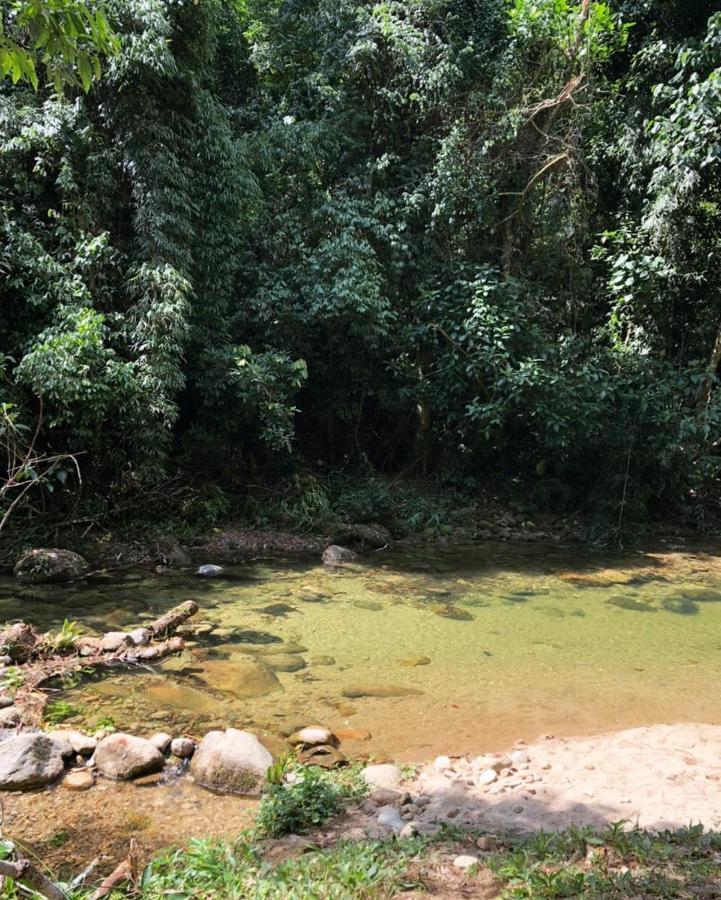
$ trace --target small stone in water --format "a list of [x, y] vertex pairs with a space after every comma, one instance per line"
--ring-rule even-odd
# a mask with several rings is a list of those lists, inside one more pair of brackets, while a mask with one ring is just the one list
[[176, 757], [181, 758], [189, 758], [193, 754], [195, 747], [193, 740], [186, 738], [175, 738], [170, 745], [171, 754]]
[[95, 777], [92, 771], [88, 768], [74, 770], [67, 773], [62, 782], [62, 787], [71, 791], [84, 791], [90, 789], [95, 783]]
[[220, 575], [224, 570], [222, 566], [211, 564], [203, 564], [198, 567], [196, 574], [206, 577], [214, 577]]

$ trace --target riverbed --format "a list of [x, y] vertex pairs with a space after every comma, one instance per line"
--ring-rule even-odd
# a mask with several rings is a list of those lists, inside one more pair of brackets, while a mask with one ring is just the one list
[[[411, 761], [500, 750], [519, 739], [532, 740], [543, 734], [579, 736], [660, 723], [695, 722], [721, 724], [721, 708], [711, 687], [721, 675], [721, 561], [712, 549], [658, 550], [616, 557], [583, 554], [559, 547], [502, 543], [377, 552], [347, 567], [329, 570], [320, 563], [258, 558], [207, 580], [188, 571], [129, 572], [94, 578], [80, 585], [20, 588], [12, 579], [0, 579], [0, 610], [4, 619], [23, 618], [44, 628], [58, 628], [64, 619], [77, 620], [91, 633], [139, 625], [186, 599], [198, 600], [200, 633], [189, 635], [186, 652], [160, 665], [88, 678], [56, 695], [76, 710], [69, 723], [88, 728], [109, 721], [118, 729], [145, 735], [160, 730], [199, 736], [214, 727], [232, 725], [257, 732], [274, 751], [282, 748], [284, 736], [303, 724], [319, 722], [351, 734], [341, 748], [351, 756]], [[203, 820], [203, 792], [195, 788], [189, 807]], [[160, 828], [156, 843], [168, 842], [170, 829]], [[90, 801], [80, 796], [72, 800], [79, 808]], [[248, 817], [238, 806], [238, 823]], [[71, 801], [55, 802], [58, 812]], [[136, 802], [138, 787], [125, 812]]]

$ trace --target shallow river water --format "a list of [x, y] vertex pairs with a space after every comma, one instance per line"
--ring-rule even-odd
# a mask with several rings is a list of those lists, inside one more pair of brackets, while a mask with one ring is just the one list
[[214, 724], [231, 723], [279, 736], [300, 724], [319, 721], [334, 727], [367, 730], [373, 735], [364, 750], [405, 760], [502, 748], [516, 738], [536, 738], [541, 731], [570, 735], [665, 721], [721, 722], [721, 710], [712, 687], [721, 674], [721, 561], [710, 554], [657, 553], [618, 558], [583, 557], [535, 546], [475, 545], [377, 554], [368, 562], [342, 569], [262, 559], [214, 580], [168, 571], [161, 574], [130, 573], [116, 581], [93, 581], [84, 586], [18, 589], [12, 581], [0, 584], [0, 615], [5, 619], [22, 617], [46, 627], [58, 627], [66, 617], [98, 631], [134, 626], [193, 596], [202, 608], [194, 619], [216, 629], [192, 641], [189, 651], [158, 666], [88, 681], [63, 696], [81, 711], [79, 722], [111, 717], [118, 728], [184, 730], [200, 734]]
[[342, 569], [274, 560], [257, 560], [211, 580], [179, 572], [132, 573], [79, 586], [19, 589], [13, 580], [0, 580], [0, 619], [22, 618], [50, 629], [71, 618], [98, 632], [141, 624], [185, 599], [196, 598], [201, 608], [194, 621], [206, 623], [209, 634], [193, 638], [184, 654], [151, 668], [90, 679], [61, 695], [79, 710], [74, 723], [91, 725], [110, 717], [117, 727], [142, 734], [157, 730], [200, 735], [214, 726], [231, 724], [258, 731], [274, 749], [297, 726], [315, 722], [371, 734], [370, 739], [343, 742], [346, 753], [422, 761], [439, 753], [472, 754], [501, 749], [517, 738], [533, 739], [543, 732], [572, 736], [653, 723], [692, 721], [721, 723], [716, 687], [721, 677], [721, 559], [709, 551], [665, 551], [604, 558], [535, 545], [473, 545], [376, 553], [367, 561]]

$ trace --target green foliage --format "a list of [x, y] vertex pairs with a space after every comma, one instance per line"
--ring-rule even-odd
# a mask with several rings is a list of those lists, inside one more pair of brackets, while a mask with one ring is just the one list
[[277, 837], [291, 833], [304, 833], [321, 826], [340, 809], [345, 801], [358, 798], [364, 791], [358, 767], [340, 776], [336, 771], [327, 772], [315, 767], [297, 766], [286, 760], [272, 770], [268, 789], [262, 798], [256, 821], [256, 827], [259, 834], [268, 837]]
[[78, 708], [73, 706], [68, 702], [64, 700], [54, 700], [47, 703], [43, 715], [43, 721], [47, 724], [53, 726], [57, 725], [68, 719], [81, 714], [82, 711]]
[[[351, 519], [394, 521], [437, 536], [454, 527], [452, 504], [489, 483], [509, 485], [542, 508], [588, 512], [598, 541], [621, 540], [650, 516], [676, 514], [701, 525], [718, 497], [719, 369], [721, 363], [719, 58], [721, 14], [681, 13], [674, 2], [537, 0], [310, 1], [305, 3], [135, 0], [15, 0], [3, 21], [0, 66], [12, 76], [0, 85], [0, 404], [36, 440], [39, 455], [58, 462], [19, 506], [23, 523], [37, 514], [61, 521], [82, 502], [93, 516], [126, 514], [151, 493], [150, 513], [211, 522], [242, 508], [257, 521], [318, 528]], [[451, 498], [434, 509], [433, 490], [415, 501], [383, 486], [406, 478], [435, 481]], [[73, 96], [24, 88], [37, 62]], [[105, 56], [103, 79], [87, 90]]]
[[16, 666], [9, 666], [4, 669], [0, 675], [0, 690], [13, 693], [25, 683], [25, 674], [22, 669]]
[[83, 629], [77, 622], [64, 619], [61, 629], [57, 632], [51, 632], [44, 636], [43, 645], [50, 651], [54, 653], [60, 653], [74, 648], [78, 638], [83, 634]]
[[37, 90], [39, 86], [38, 63], [44, 68], [58, 92], [65, 85], [81, 86], [87, 93], [93, 81], [101, 77], [101, 57], [117, 52], [119, 44], [102, 6], [83, 0], [8, 0], [0, 19], [0, 72], [15, 84], [22, 80], [28, 82]]

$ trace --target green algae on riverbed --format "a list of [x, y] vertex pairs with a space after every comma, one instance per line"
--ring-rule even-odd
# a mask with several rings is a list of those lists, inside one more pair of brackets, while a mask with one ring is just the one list
[[[500, 544], [377, 554], [348, 568], [330, 569], [314, 564], [261, 561], [227, 572], [228, 578], [202, 579], [185, 572], [134, 573], [78, 586], [24, 589], [9, 579], [0, 579], [0, 609], [5, 619], [21, 617], [45, 627], [58, 627], [68, 617], [99, 631], [143, 622], [190, 596], [202, 607], [197, 622], [209, 625], [182, 656], [158, 666], [92, 677], [66, 695], [84, 713], [78, 725], [111, 717], [118, 727], [145, 732], [160, 728], [197, 734], [224, 723], [253, 729], [276, 739], [298, 725], [316, 720], [337, 727], [362, 727], [374, 735], [364, 750], [401, 759], [423, 759], [439, 753], [470, 753], [501, 748], [520, 737], [533, 739], [540, 733], [581, 734], [665, 721], [721, 722], [721, 712], [707, 686], [721, 675], [721, 565], [715, 555], [660, 553], [612, 558], [573, 555], [558, 548], [518, 547]], [[432, 665], [407, 665], [412, 659], [432, 659]]]

